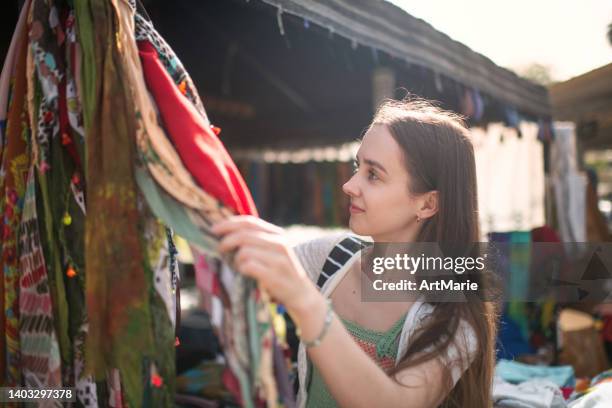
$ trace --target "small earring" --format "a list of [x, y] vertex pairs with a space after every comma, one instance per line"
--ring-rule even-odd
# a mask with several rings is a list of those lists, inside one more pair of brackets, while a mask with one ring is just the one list
[[420, 223], [421, 219], [419, 215], [417, 215], [416, 222], [419, 223]]

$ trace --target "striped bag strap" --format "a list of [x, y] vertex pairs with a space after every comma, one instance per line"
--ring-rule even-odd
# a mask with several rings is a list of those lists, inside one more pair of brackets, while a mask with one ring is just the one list
[[338, 243], [334, 247], [330, 252], [324, 264], [320, 275], [317, 282], [317, 286], [321, 289], [327, 280], [343, 266], [354, 254], [368, 244], [364, 241], [356, 237], [350, 235]]

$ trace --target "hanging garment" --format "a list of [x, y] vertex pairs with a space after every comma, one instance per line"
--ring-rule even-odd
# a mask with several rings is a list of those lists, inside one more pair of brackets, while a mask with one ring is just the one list
[[62, 387], [61, 363], [59, 347], [55, 327], [51, 297], [44, 254], [40, 245], [41, 239], [39, 231], [36, 204], [35, 173], [34, 166], [29, 171], [20, 229], [19, 249], [20, 289], [19, 295], [20, 327], [19, 331], [21, 360], [21, 368], [26, 386], [34, 388], [53, 387]]
[[510, 234], [510, 245], [511, 249], [510, 256], [510, 263], [509, 302], [507, 306], [507, 315], [519, 325], [523, 338], [528, 339], [530, 335], [526, 304], [521, 297], [529, 292], [531, 256], [531, 233], [528, 231], [515, 231]]
[[480, 121], [484, 113], [484, 102], [481, 95], [479, 91], [475, 89], [472, 90], [472, 95], [474, 110], [473, 117], [474, 121]]
[[474, 104], [473, 95], [469, 88], [465, 88], [463, 92], [463, 96], [461, 100], [461, 112], [463, 116], [469, 117], [473, 117], [475, 108]]
[[[85, 212], [85, 196], [82, 165], [84, 152], [81, 121], [81, 105], [74, 100], [75, 86], [72, 73], [77, 71], [73, 10], [67, 13], [66, 19], [59, 6], [37, 0], [33, 2], [31, 44], [28, 62], [28, 73], [31, 65], [37, 71], [32, 76], [32, 85], [28, 87], [28, 99], [30, 114], [32, 157], [39, 172], [36, 179], [40, 185], [41, 231], [45, 238], [42, 242], [48, 268], [55, 322], [62, 360], [63, 380], [65, 384], [77, 384], [77, 397], [82, 403], [89, 401], [91, 406], [96, 406], [96, 386], [91, 377], [82, 374], [84, 365], [84, 338], [87, 328], [84, 298], [84, 261], [83, 256]], [[40, 85], [41, 98], [37, 97]]]
[[203, 189], [219, 199], [226, 206], [233, 209], [235, 213], [256, 215], [256, 209], [243, 180], [226, 150], [213, 132], [208, 122], [200, 115], [189, 101], [182, 95], [160, 63], [155, 50], [149, 42], [140, 41], [139, 47], [143, 70], [148, 87], [154, 97], [165, 127], [177, 150], [185, 166]]
[[[537, 127], [533, 124], [521, 122], [522, 139], [517, 139], [515, 131], [500, 124], [489, 124], [485, 129], [473, 128], [469, 131], [473, 136], [478, 180], [478, 198], [480, 223], [484, 233], [495, 231], [528, 230], [545, 224], [544, 198], [545, 184], [542, 144], [536, 137]], [[499, 142], [502, 135], [504, 142]]]
[[[242, 179], [229, 156], [208, 125], [186, 100], [163, 70], [151, 48], [147, 43], [141, 43], [141, 57], [149, 88], [155, 99], [165, 124], [185, 164], [189, 168], [200, 186], [235, 212], [242, 214], [256, 214], [255, 207]], [[225, 287], [229, 301], [224, 314], [229, 315], [224, 320], [222, 342], [226, 349], [226, 359], [239, 384], [239, 392], [238, 399], [247, 406], [251, 406], [251, 394], [264, 399], [268, 405], [274, 405], [277, 399], [276, 388], [273, 377], [269, 319], [266, 315], [265, 297], [260, 300], [255, 300], [254, 283], [240, 276], [234, 276], [235, 272], [225, 269], [225, 276], [231, 277], [232, 285]], [[168, 103], [168, 94], [174, 98], [173, 103]], [[249, 378], [259, 379], [254, 384], [250, 382]], [[258, 330], [259, 325], [263, 325], [263, 332]]]
[[546, 142], [551, 142], [554, 138], [554, 132], [552, 122], [553, 121], [540, 119], [538, 122], [538, 132], [537, 136], [539, 141]]
[[564, 242], [587, 242], [586, 218], [587, 210], [586, 191], [588, 183], [585, 175], [578, 171], [576, 161], [576, 138], [574, 125], [570, 123], [556, 123], [555, 128], [555, 137], [551, 147], [551, 175], [554, 192], [555, 203], [560, 235]]
[[87, 205], [88, 216], [85, 226], [85, 257], [87, 261], [86, 297], [88, 317], [90, 322], [85, 351], [86, 371], [91, 370], [97, 380], [104, 378], [108, 369], [117, 368], [121, 374], [121, 387], [128, 405], [141, 406], [144, 392], [140, 372], [133, 369], [141, 366], [146, 357], [153, 354], [153, 332], [148, 299], [149, 287], [143, 267], [144, 251], [138, 232], [139, 220], [136, 195], [136, 183], [132, 171], [135, 155], [131, 141], [136, 125], [130, 88], [121, 64], [123, 57], [114, 41], [113, 21], [120, 5], [86, 1], [76, 3], [77, 18], [84, 55], [82, 70], [85, 128], [87, 143], [86, 163]]
[[[543, 288], [549, 286], [543, 279], [555, 278], [563, 280], [565, 274], [568, 269], [566, 266], [566, 255], [559, 236], [555, 230], [548, 226], [541, 226], [543, 227], [534, 228], [531, 233], [533, 243], [536, 249], [532, 251], [532, 271], [546, 271], [557, 270], [557, 276], [552, 276], [547, 273], [532, 273], [531, 282], [532, 287]], [[532, 322], [530, 325], [532, 330], [544, 337], [548, 342], [554, 342], [556, 335], [556, 317], [557, 305], [555, 300], [552, 295], [547, 295], [545, 298], [537, 299], [537, 302], [530, 306], [535, 309], [530, 313]]]
[[[222, 205], [208, 201], [204, 218], [209, 217], [214, 211], [220, 216], [226, 216], [220, 211], [225, 207], [240, 214], [257, 214], [251, 197], [229, 156], [210, 128], [210, 124], [194, 111], [193, 107], [177, 89], [156, 59], [152, 49], [144, 44], [144, 51], [150, 54], [141, 53], [144, 72], [150, 91], [154, 98], [168, 134], [172, 139], [183, 162], [205, 193], [201, 194], [220, 201]], [[222, 276], [231, 277], [232, 285], [225, 288], [227, 302], [224, 306], [223, 333], [222, 339], [232, 339], [221, 343], [225, 346], [225, 357], [239, 386], [239, 400], [248, 407], [252, 405], [252, 395], [258, 400], [266, 401], [266, 405], [274, 405], [278, 399], [273, 375], [271, 326], [267, 308], [267, 297], [255, 289], [254, 282], [234, 273], [227, 267], [222, 270]], [[174, 98], [173, 104], [168, 104], [168, 94]], [[207, 168], [207, 174], [202, 174], [202, 168]], [[196, 159], [199, 165], [194, 167]], [[211, 174], [218, 178], [211, 178]]]
[[136, 13], [134, 18], [135, 34], [136, 41], [148, 41], [155, 49], [165, 69], [179, 89], [182, 94], [190, 100], [196, 109], [204, 119], [208, 120], [200, 98], [195, 86], [189, 74], [176, 54], [154, 27], [152, 23], [143, 15]]
[[7, 386], [16, 386], [20, 384], [19, 327], [19, 302], [18, 297], [19, 278], [18, 233], [30, 159], [27, 153], [27, 130], [25, 119], [27, 114], [25, 101], [27, 81], [25, 76], [27, 45], [27, 28], [23, 23], [14, 36], [14, 65], [4, 70], [2, 74], [12, 76], [12, 87], [7, 91], [11, 94], [6, 119], [6, 132], [2, 147], [0, 166], [0, 212], [3, 216], [2, 235], [2, 256], [0, 263], [3, 276], [3, 336], [6, 360], [6, 368], [1, 375]]
[[528, 289], [528, 284], [530, 260], [530, 236], [528, 232], [515, 231], [515, 232], [500, 233], [496, 232], [488, 234], [491, 247], [497, 255], [496, 261], [497, 269], [496, 273], [499, 274], [505, 288], [504, 296], [506, 300], [500, 325], [500, 332], [497, 340], [498, 344], [498, 357], [514, 357], [520, 354], [528, 354], [534, 351], [529, 344], [529, 324], [524, 299], [525, 294]]

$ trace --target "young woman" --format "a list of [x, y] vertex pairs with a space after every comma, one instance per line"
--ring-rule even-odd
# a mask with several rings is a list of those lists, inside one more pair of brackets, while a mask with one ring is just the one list
[[[424, 301], [386, 302], [362, 302], [361, 292], [362, 273], [360, 252], [352, 256], [326, 281], [321, 290], [315, 285], [328, 254], [344, 238], [335, 236], [317, 240], [292, 248], [288, 246], [280, 228], [255, 218], [242, 216], [229, 219], [214, 226], [212, 231], [222, 236], [219, 247], [222, 252], [236, 251], [235, 264], [237, 270], [258, 280], [274, 299], [285, 306], [299, 329], [301, 340], [298, 364], [300, 387], [298, 402], [300, 407], [435, 407], [439, 406], [481, 408], [492, 406], [490, 397], [494, 362], [494, 344], [496, 317], [494, 305], [481, 297], [467, 294], [467, 302], [431, 303]], [[459, 118], [424, 101], [400, 102], [388, 101], [381, 106], [364, 136], [356, 158], [356, 172], [342, 187], [350, 199], [350, 229], [357, 235], [370, 236], [374, 242], [393, 243], [433, 242], [457, 244], [467, 251], [479, 238], [476, 179], [474, 154], [467, 130]], [[482, 273], [470, 273], [469, 279], [484, 288], [486, 282]]]

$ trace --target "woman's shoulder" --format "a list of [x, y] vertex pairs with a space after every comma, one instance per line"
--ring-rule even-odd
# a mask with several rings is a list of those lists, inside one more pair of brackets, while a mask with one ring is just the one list
[[317, 238], [296, 244], [293, 248], [298, 259], [309, 276], [312, 281], [316, 281], [322, 269], [326, 259], [330, 253], [332, 249], [344, 239], [351, 235], [347, 231], [328, 233]]
[[478, 340], [476, 332], [472, 324], [463, 318], [460, 320], [455, 334], [453, 340], [448, 347], [444, 356], [450, 370], [451, 377], [454, 386], [463, 374], [469, 367], [476, 357], [479, 350]]
[[[440, 356], [443, 363], [450, 370], [451, 378], [454, 385], [456, 383], [475, 358], [479, 349], [477, 334], [472, 324], [466, 318], [460, 318], [455, 332], [447, 347]], [[417, 331], [427, 320], [430, 317], [436, 306], [427, 302], [419, 303], [412, 316], [409, 316], [413, 324], [410, 331]]]

